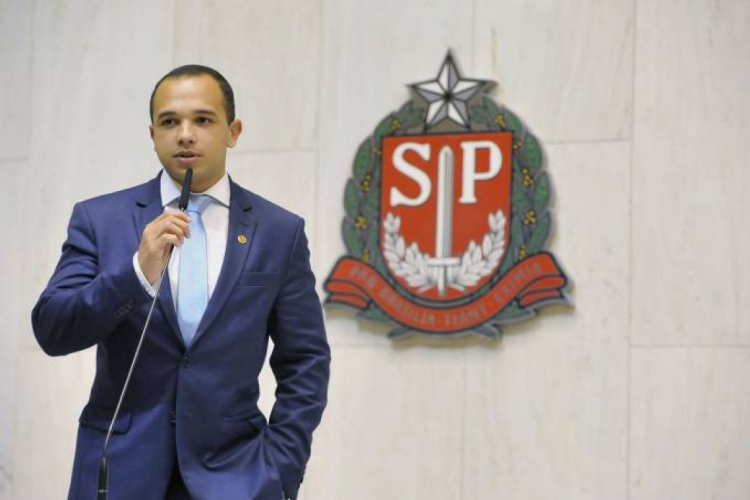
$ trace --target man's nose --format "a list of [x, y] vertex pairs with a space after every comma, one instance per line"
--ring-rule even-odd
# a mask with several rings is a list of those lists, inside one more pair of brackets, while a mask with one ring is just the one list
[[183, 123], [179, 129], [178, 141], [181, 146], [190, 145], [195, 144], [195, 135], [193, 127], [188, 123]]

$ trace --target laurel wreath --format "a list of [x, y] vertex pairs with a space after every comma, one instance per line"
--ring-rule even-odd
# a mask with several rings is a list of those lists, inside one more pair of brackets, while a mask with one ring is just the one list
[[[512, 186], [509, 243], [498, 272], [482, 287], [474, 293], [483, 294], [516, 264], [542, 250], [550, 234], [551, 220], [549, 209], [551, 190], [547, 174], [544, 170], [543, 150], [536, 138], [513, 112], [484, 95], [476, 99], [470, 108], [470, 127], [472, 132], [509, 132], [513, 133]], [[352, 166], [353, 174], [345, 187], [344, 202], [346, 215], [342, 223], [342, 234], [349, 255], [370, 264], [395, 286], [408, 293], [392, 276], [400, 275], [388, 265], [387, 257], [380, 251], [380, 197], [382, 141], [385, 136], [414, 135], [424, 134], [425, 105], [416, 98], [407, 102], [398, 110], [386, 116], [359, 146]], [[492, 322], [499, 324], [526, 316], [531, 313], [516, 304], [511, 304], [500, 312]], [[361, 314], [365, 317], [382, 321], [390, 318], [373, 303]], [[412, 246], [407, 247], [404, 241], [403, 250], [404, 261], [410, 253]], [[415, 251], [409, 264], [416, 266], [420, 261]], [[415, 286], [420, 288], [428, 285], [415, 278], [411, 282], [406, 278], [406, 283], [423, 283]], [[473, 259], [477, 257], [480, 244], [471, 249]], [[493, 253], [484, 252], [484, 240], [481, 246], [481, 259]], [[469, 262], [464, 251], [462, 265]], [[396, 239], [396, 251], [400, 249]], [[467, 269], [466, 276], [473, 275]], [[456, 282], [460, 286], [471, 286]], [[386, 249], [387, 239], [382, 246]]]
[[[462, 255], [458, 266], [449, 267], [447, 271], [446, 286], [463, 292], [469, 287], [476, 286], [478, 282], [495, 271], [505, 250], [505, 227], [506, 219], [501, 209], [494, 214], [488, 214], [489, 232], [484, 235], [481, 246], [472, 240]], [[420, 251], [418, 244], [414, 241], [409, 247], [400, 233], [401, 218], [389, 212], [383, 222], [384, 236], [384, 254], [388, 267], [393, 274], [404, 279], [410, 287], [417, 288], [421, 292], [437, 287], [439, 269], [429, 265], [430, 255]]]

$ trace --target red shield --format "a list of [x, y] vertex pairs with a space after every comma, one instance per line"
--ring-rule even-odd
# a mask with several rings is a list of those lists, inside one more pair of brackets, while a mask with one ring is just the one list
[[491, 133], [387, 137], [383, 139], [380, 247], [386, 266], [393, 277], [412, 294], [433, 301], [454, 301], [477, 291], [497, 273], [509, 246], [512, 166], [512, 133]]

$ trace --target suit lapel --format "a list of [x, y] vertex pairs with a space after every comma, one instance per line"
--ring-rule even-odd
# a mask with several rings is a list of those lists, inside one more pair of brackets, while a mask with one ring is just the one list
[[232, 181], [230, 176], [230, 204], [228, 229], [225, 256], [217, 283], [191, 344], [191, 349], [214, 321], [228, 299], [236, 283], [243, 268], [253, 241], [256, 224], [255, 220], [251, 213], [251, 200], [249, 194]]
[[[161, 171], [157, 177], [145, 185], [142, 191], [136, 201], [137, 206], [134, 215], [137, 241], [140, 241], [141, 236], [146, 225], [152, 221], [163, 212], [163, 208], [160, 190]], [[174, 333], [181, 344], [185, 345], [179, 328], [171, 290], [169, 274], [167, 270], [164, 277], [158, 300], [165, 316]]]

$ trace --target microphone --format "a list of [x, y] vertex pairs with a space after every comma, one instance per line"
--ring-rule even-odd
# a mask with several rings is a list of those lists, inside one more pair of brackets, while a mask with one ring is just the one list
[[[108, 429], [103, 447], [98, 471], [97, 492], [97, 500], [107, 500], [109, 487], [108, 482], [109, 477], [107, 459], [107, 452], [115, 421], [120, 412], [140, 351], [144, 341], [146, 332], [149, 325], [156, 302], [159, 296], [160, 289], [174, 249], [173, 244], [170, 248], [156, 285], [155, 293], [138, 343], [121, 393], [114, 413]], [[181, 195], [178, 204], [179, 209], [184, 212], [188, 206], [193, 174], [193, 168], [188, 168], [184, 177]]]
[[190, 190], [192, 182], [193, 172], [193, 168], [188, 168], [186, 172], [184, 177], [181, 195], [179, 199], [178, 207], [182, 212], [186, 211], [189, 201]]

